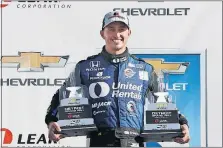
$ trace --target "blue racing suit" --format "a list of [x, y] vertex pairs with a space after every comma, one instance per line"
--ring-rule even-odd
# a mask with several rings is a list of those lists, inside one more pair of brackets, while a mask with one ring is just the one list
[[[98, 129], [105, 129], [126, 128], [130, 130], [133, 130], [139, 133], [142, 131], [143, 127], [144, 108], [145, 100], [151, 92], [156, 92], [158, 88], [158, 84], [156, 75], [154, 72], [153, 66], [140, 59], [137, 58], [130, 54], [129, 53], [127, 48], [124, 53], [120, 55], [111, 55], [106, 51], [104, 46], [102, 52], [97, 55], [89, 57], [85, 60], [80, 61], [76, 66], [75, 70], [71, 73], [68, 79], [74, 84], [70, 85], [77, 86], [82, 85], [87, 86], [89, 95], [89, 101], [92, 106], [92, 116], [96, 125]], [[46, 124], [52, 121], [56, 121], [58, 120], [56, 116], [57, 112], [57, 108], [59, 104], [59, 89], [54, 95], [50, 106], [49, 106], [45, 120]], [[180, 116], [180, 124], [187, 124], [187, 120], [182, 116]]]

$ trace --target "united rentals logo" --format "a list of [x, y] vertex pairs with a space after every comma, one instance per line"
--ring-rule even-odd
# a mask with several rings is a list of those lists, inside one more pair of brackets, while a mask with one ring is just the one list
[[154, 69], [156, 72], [160, 70], [161, 70], [165, 73], [172, 74], [183, 74], [185, 73], [188, 66], [189, 66], [189, 62], [164, 62], [164, 59], [144, 59], [146, 62], [152, 65], [153, 65]]
[[20, 52], [19, 51], [18, 56], [3, 56], [1, 60], [2, 66], [4, 68], [17, 68], [17, 71], [20, 72], [43, 72], [45, 67], [57, 68], [65, 66], [68, 60], [69, 56], [45, 56], [39, 52]]

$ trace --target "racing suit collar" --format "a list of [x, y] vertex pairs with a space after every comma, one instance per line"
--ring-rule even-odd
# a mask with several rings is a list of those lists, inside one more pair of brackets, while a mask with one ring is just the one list
[[103, 46], [103, 48], [101, 52], [101, 55], [105, 57], [108, 61], [115, 64], [127, 61], [129, 54], [127, 46], [125, 51], [124, 52], [124, 53], [117, 55], [113, 55], [107, 52], [105, 48], [105, 46]]

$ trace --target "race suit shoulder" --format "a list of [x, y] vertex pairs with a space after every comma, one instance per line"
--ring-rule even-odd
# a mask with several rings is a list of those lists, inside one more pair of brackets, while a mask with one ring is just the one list
[[[92, 106], [92, 116], [96, 125], [98, 129], [102, 129], [107, 128], [111, 129], [119, 127], [136, 129], [137, 131], [141, 131], [143, 127], [144, 107], [145, 99], [149, 97], [148, 92], [156, 92], [158, 84], [156, 75], [154, 71], [153, 66], [140, 59], [137, 58], [128, 53], [128, 48], [124, 53], [120, 55], [112, 55], [106, 52], [105, 48], [104, 46], [102, 52], [97, 55], [88, 58], [82, 61], [77, 64], [75, 69], [70, 75], [64, 84], [65, 85], [79, 86], [80, 85], [86, 86], [88, 89], [89, 102]], [[50, 106], [49, 106], [45, 120], [46, 124], [52, 121], [57, 121], [57, 108], [59, 104], [59, 89], [54, 95], [51, 102]], [[181, 116], [180, 124], [187, 123], [187, 120]]]
[[51, 122], [56, 122], [58, 121], [57, 114], [58, 110], [57, 110], [60, 103], [59, 100], [59, 96], [60, 90], [62, 87], [77, 86], [81, 86], [82, 84], [82, 77], [80, 73], [81, 66], [85, 61], [93, 59], [97, 57], [98, 55], [98, 54], [96, 55], [88, 56], [86, 60], [82, 60], [78, 62], [75, 66], [74, 70], [70, 73], [68, 78], [67, 78], [63, 84], [54, 94], [52, 98], [45, 117], [45, 122], [47, 125]]

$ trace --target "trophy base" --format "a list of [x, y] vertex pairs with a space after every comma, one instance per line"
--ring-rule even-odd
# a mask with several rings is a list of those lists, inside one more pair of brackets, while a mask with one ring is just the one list
[[57, 132], [59, 131], [55, 132], [55, 134], [61, 134], [65, 137], [70, 137], [83, 136], [87, 136], [93, 131], [97, 131], [97, 127], [93, 124], [94, 125], [77, 126], [73, 127], [61, 127], [61, 131]]
[[182, 137], [183, 135], [181, 130], [147, 130], [143, 131], [140, 135], [140, 137], [142, 137], [144, 142], [172, 142], [174, 138], [178, 137]]

